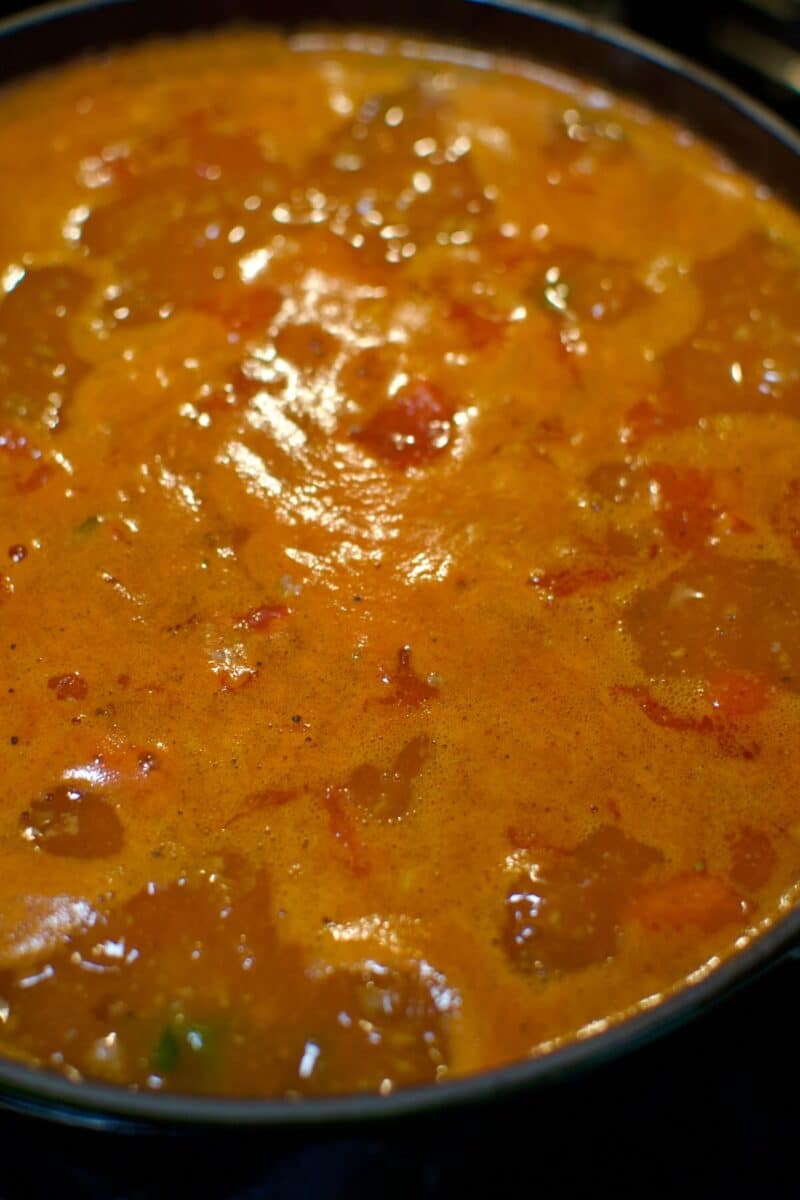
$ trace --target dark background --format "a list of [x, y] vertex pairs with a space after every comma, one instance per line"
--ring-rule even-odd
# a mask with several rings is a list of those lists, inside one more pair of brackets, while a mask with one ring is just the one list
[[[181, 1195], [246, 1200], [264, 1196], [297, 1200], [328, 1198], [448, 1197], [460, 1191], [519, 1200], [597, 1195], [790, 1197], [800, 1195], [797, 1177], [800, 959], [788, 957], [761, 978], [692, 1025], [589, 1076], [492, 1106], [357, 1131], [341, 1130], [299, 1140], [261, 1133], [195, 1137], [137, 1137], [78, 1131], [0, 1112], [0, 1200], [85, 1197], [89, 1200], [144, 1200]], [[719, 71], [800, 126], [800, 0], [742, 0], [738, 2], [639, 0], [576, 0], [573, 7], [617, 20]], [[0, 16], [23, 6], [0, 0]]]

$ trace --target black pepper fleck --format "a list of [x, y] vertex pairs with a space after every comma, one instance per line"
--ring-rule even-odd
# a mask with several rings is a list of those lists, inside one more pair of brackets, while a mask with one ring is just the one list
[[19, 740], [18, 736], [11, 736], [10, 741], [11, 745], [17, 745], [19, 741]]
[[301, 715], [296, 714], [291, 717], [292, 722], [296, 724], [300, 723], [302, 719]]

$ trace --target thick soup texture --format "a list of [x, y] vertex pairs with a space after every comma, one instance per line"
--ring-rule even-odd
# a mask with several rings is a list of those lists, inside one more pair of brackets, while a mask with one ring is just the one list
[[0, 801], [0, 1047], [5, 1055], [66, 1073], [149, 1089], [282, 1096], [392, 1089], [504, 1064], [594, 1032], [710, 972], [792, 904], [800, 860], [800, 232], [797, 218], [690, 133], [596, 88], [530, 64], [371, 35], [239, 33], [139, 49], [80, 64], [6, 92], [0, 103], [0, 566], [2, 797]]

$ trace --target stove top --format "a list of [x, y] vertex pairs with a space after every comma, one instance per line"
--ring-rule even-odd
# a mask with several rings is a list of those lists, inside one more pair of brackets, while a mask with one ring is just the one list
[[4, 1200], [50, 1200], [55, 1194], [88, 1200], [170, 1200], [179, 1196], [215, 1200], [391, 1200], [395, 1197], [436, 1200], [461, 1194], [491, 1197], [640, 1195], [650, 1197], [790, 1196], [800, 1109], [796, 1084], [800, 1037], [797, 1020], [800, 961], [789, 958], [761, 979], [691, 1025], [579, 1080], [475, 1110], [445, 1112], [438, 1117], [299, 1139], [256, 1132], [211, 1136], [136, 1137], [72, 1130], [10, 1115], [0, 1118], [0, 1143], [3, 1147], [0, 1194]]
[[[227, 1200], [332, 1200], [449, 1197], [461, 1192], [510, 1198], [551, 1194], [568, 1197], [592, 1194], [663, 1196], [793, 1195], [800, 1100], [796, 1081], [800, 1064], [800, 1026], [796, 1015], [800, 990], [800, 957], [787, 957], [767, 974], [699, 1020], [652, 1045], [573, 1082], [485, 1107], [356, 1131], [334, 1131], [301, 1139], [265, 1133], [131, 1137], [75, 1130], [9, 1114], [0, 1114], [0, 1200], [50, 1200], [55, 1193], [79, 1200], [145, 1200], [181, 1196]], [[712, 68], [800, 126], [800, 0], [695, 0], [687, 6], [627, 0], [575, 0], [572, 7], [617, 21]], [[0, 16], [21, 7], [0, 0]]]
[[575, 0], [571, 7], [616, 21], [701, 63], [729, 79], [796, 124], [800, 124], [800, 0], [695, 0], [687, 5], [643, 2], [639, 0]]

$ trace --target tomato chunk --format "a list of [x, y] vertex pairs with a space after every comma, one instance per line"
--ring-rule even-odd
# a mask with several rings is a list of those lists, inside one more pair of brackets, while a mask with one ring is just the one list
[[568, 568], [553, 572], [536, 571], [527, 579], [530, 585], [555, 598], [563, 598], [585, 589], [603, 585], [619, 577], [620, 572], [604, 565], [581, 568]]
[[713, 710], [721, 715], [734, 718], [754, 715], [762, 711], [767, 706], [769, 699], [769, 687], [763, 679], [751, 674], [727, 670], [715, 673], [705, 686], [705, 694]]
[[411, 665], [411, 646], [405, 645], [397, 652], [397, 665], [393, 672], [382, 672], [381, 681], [392, 688], [392, 694], [381, 698], [383, 704], [396, 704], [414, 709], [429, 701], [438, 697], [439, 687], [418, 676]]
[[330, 832], [344, 850], [347, 864], [349, 868], [355, 876], [366, 876], [370, 870], [370, 864], [366, 849], [359, 834], [351, 808], [349, 788], [333, 787], [326, 790], [323, 802], [327, 812]]
[[[750, 760], [757, 757], [761, 751], [760, 742], [743, 742], [736, 734], [734, 714], [730, 711], [724, 714], [719, 710], [713, 717], [706, 714], [699, 716], [677, 712], [655, 698], [647, 688], [640, 685], [630, 686], [617, 685], [611, 688], [612, 694], [631, 696], [637, 703], [644, 716], [656, 725], [681, 733], [691, 732], [715, 737], [721, 752], [728, 757], [737, 757]], [[748, 714], [740, 712], [735, 716], [741, 718]]]
[[252, 285], [248, 287], [239, 287], [234, 295], [223, 296], [214, 302], [210, 301], [206, 304], [206, 308], [220, 319], [231, 332], [247, 338], [257, 334], [265, 334], [281, 306], [281, 296], [274, 289]]
[[459, 301], [453, 301], [450, 306], [448, 315], [451, 322], [460, 328], [468, 345], [471, 349], [484, 349], [502, 341], [506, 323], [497, 318], [490, 318], [483, 315], [474, 308]]
[[257, 668], [237, 666], [230, 670], [221, 670], [216, 673], [218, 681], [218, 689], [220, 693], [227, 694], [237, 693], [255, 681], [259, 673]]
[[649, 398], [637, 402], [626, 413], [619, 431], [619, 440], [623, 445], [637, 447], [650, 438], [670, 433], [680, 426], [680, 419], [663, 403]]
[[713, 480], [710, 473], [692, 468], [680, 470], [663, 464], [652, 467], [651, 473], [655, 486], [655, 505], [664, 534], [670, 542], [683, 548], [695, 548], [701, 546], [711, 534], [716, 514], [713, 504]]
[[248, 796], [241, 807], [225, 822], [223, 829], [227, 829], [242, 819], [255, 813], [282, 807], [291, 802], [297, 795], [297, 789], [289, 789], [267, 788]]
[[417, 381], [402, 389], [390, 404], [380, 410], [362, 427], [353, 432], [354, 439], [365, 446], [372, 453], [400, 469], [424, 465], [445, 452], [450, 444], [454, 409], [435, 385], [424, 381]]
[[694, 731], [704, 733], [713, 733], [715, 729], [713, 721], [707, 716], [698, 718], [673, 712], [668, 706], [658, 701], [647, 688], [639, 685], [631, 686], [616, 685], [611, 691], [615, 694], [632, 696], [637, 702], [641, 710], [653, 723], [679, 732]]
[[79, 700], [85, 699], [88, 694], [88, 685], [85, 679], [78, 673], [67, 673], [63, 675], [51, 677], [48, 682], [48, 688], [54, 691], [58, 700], [74, 699]]
[[26, 494], [38, 491], [41, 488], [51, 479], [53, 472], [53, 467], [48, 463], [40, 463], [23, 479], [17, 481], [16, 486], [17, 493]]
[[264, 604], [250, 610], [239, 618], [236, 623], [245, 628], [256, 631], [268, 631], [274, 623], [290, 615], [290, 610], [287, 606], [280, 604]]

